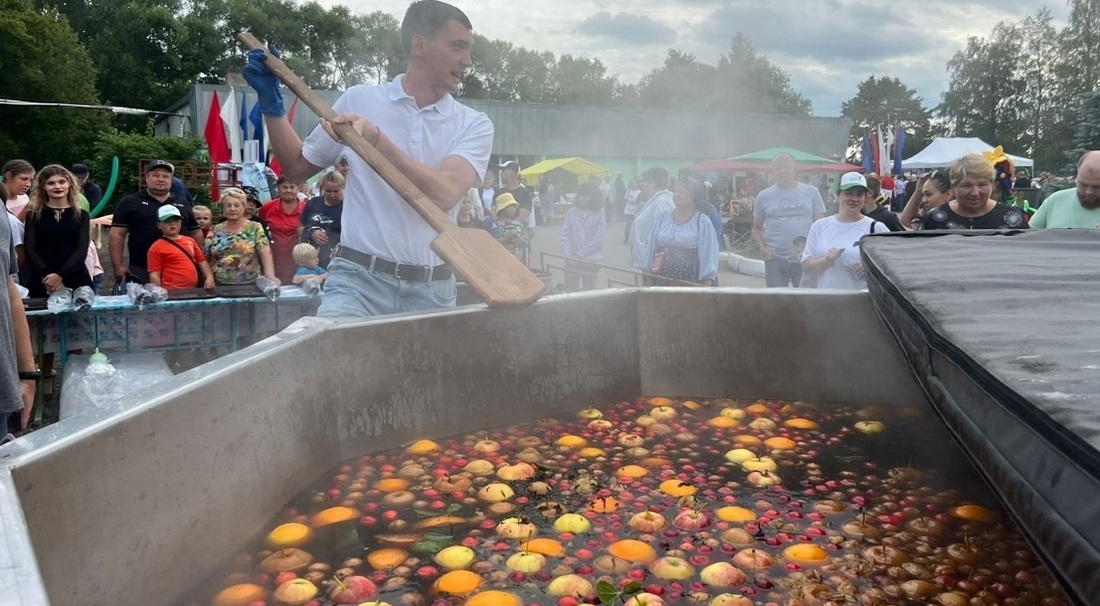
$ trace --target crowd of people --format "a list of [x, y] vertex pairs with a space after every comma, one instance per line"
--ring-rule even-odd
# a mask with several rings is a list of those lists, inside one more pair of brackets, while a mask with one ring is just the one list
[[[524, 185], [518, 161], [500, 164], [499, 177], [489, 169], [494, 127], [485, 114], [458, 103], [453, 97], [472, 62], [472, 25], [462, 10], [438, 0], [419, 0], [410, 5], [401, 26], [407, 70], [389, 83], [349, 88], [333, 105], [337, 115], [300, 140], [288, 120], [278, 79], [264, 64], [268, 50], [250, 50], [243, 75], [257, 94], [273, 151], [283, 166], [277, 198], [264, 202], [253, 187], [227, 187], [213, 207], [195, 205], [169, 162], [157, 159], [144, 167], [143, 187], [117, 202], [108, 238], [110, 268], [117, 286], [129, 281], [159, 284], [169, 289], [248, 284], [263, 278], [277, 284], [324, 281], [319, 316], [366, 316], [452, 307], [456, 300], [455, 277], [449, 265], [430, 248], [437, 233], [364, 161], [335, 134], [334, 125], [350, 125], [455, 222], [470, 229], [486, 229], [519, 258], [527, 263], [537, 218], [552, 219], [562, 192], [550, 180], [539, 183], [538, 197]], [[945, 171], [934, 171], [917, 179], [898, 217], [882, 192], [898, 192], [898, 182], [851, 173], [841, 176], [836, 214], [827, 217], [821, 189], [798, 179], [795, 159], [784, 153], [772, 160], [772, 184], [754, 195], [751, 235], [763, 259], [768, 287], [865, 288], [866, 282], [857, 251], [860, 237], [878, 230], [1028, 228], [1027, 212], [997, 199], [1002, 176], [984, 156], [963, 156]], [[0, 267], [9, 273], [9, 296], [0, 307], [0, 346], [17, 353], [0, 367], [0, 414], [14, 431], [25, 425], [37, 375], [19, 285], [37, 296], [80, 286], [99, 288], [104, 273], [93, 241], [88, 204], [102, 191], [87, 179], [88, 167], [51, 165], [39, 171], [23, 160], [12, 160], [1, 168], [9, 228], [0, 226]], [[561, 246], [569, 289], [593, 288], [603, 258], [607, 226], [614, 209], [622, 208], [631, 267], [654, 285], [716, 285], [724, 224], [704, 184], [689, 176], [671, 180], [665, 168], [651, 167], [636, 179], [593, 179], [580, 185], [561, 225]], [[1030, 221], [1030, 227], [1100, 227], [1100, 154], [1091, 151], [1080, 160], [1075, 188], [1050, 196]], [[300, 184], [323, 171], [318, 195], [310, 200]]]

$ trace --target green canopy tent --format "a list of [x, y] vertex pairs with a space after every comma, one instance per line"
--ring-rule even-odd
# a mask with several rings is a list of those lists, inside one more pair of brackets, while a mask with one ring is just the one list
[[783, 147], [776, 147], [749, 153], [730, 159], [743, 162], [758, 162], [766, 164], [771, 162], [776, 156], [785, 153], [791, 155], [797, 164], [805, 166], [809, 165], [828, 164], [834, 164], [836, 161], [795, 149]]
[[575, 175], [579, 181], [583, 181], [591, 175], [595, 175], [602, 178], [611, 174], [610, 170], [579, 157], [544, 160], [521, 170], [521, 176], [526, 184], [532, 186], [537, 185], [542, 175], [560, 169]]

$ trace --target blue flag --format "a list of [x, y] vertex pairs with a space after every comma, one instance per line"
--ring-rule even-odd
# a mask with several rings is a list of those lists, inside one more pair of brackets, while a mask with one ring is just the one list
[[866, 173], [870, 173], [874, 172], [874, 156], [870, 133], [867, 131], [863, 137], [861, 151], [861, 159], [863, 168]]
[[253, 107], [249, 115], [249, 119], [254, 129], [252, 138], [258, 141], [258, 149], [260, 161], [263, 162], [266, 154], [264, 143], [263, 118], [261, 113], [259, 100]]
[[244, 142], [249, 140], [248, 131], [248, 114], [246, 102], [248, 93], [242, 92], [241, 97], [241, 105], [239, 117], [239, 125], [242, 131], [241, 141]]
[[894, 147], [893, 172], [894, 175], [902, 175], [902, 158], [904, 146], [906, 139], [906, 132], [904, 128], [899, 126], [895, 140]]

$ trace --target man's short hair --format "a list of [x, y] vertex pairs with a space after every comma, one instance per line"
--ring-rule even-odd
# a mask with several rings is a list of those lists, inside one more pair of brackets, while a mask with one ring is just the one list
[[652, 167], [643, 172], [643, 179], [647, 182], [657, 185], [662, 188], [667, 187], [669, 180], [669, 175], [667, 170], [662, 167]]
[[407, 57], [411, 54], [411, 47], [414, 36], [420, 35], [429, 40], [433, 39], [441, 33], [450, 20], [455, 20], [467, 29], [472, 31], [472, 25], [468, 17], [458, 8], [438, 0], [418, 0], [411, 4], [407, 10], [401, 25], [401, 32], [403, 49]]

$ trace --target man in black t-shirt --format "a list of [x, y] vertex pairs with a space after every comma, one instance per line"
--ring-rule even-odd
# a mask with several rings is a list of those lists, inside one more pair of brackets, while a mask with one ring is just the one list
[[309, 243], [317, 247], [320, 267], [327, 269], [334, 247], [339, 244], [342, 227], [341, 219], [345, 184], [345, 177], [339, 171], [331, 171], [323, 177], [320, 184], [322, 195], [312, 198], [306, 205], [300, 216], [301, 227], [300, 236], [301, 242]]
[[522, 182], [519, 175], [521, 168], [517, 161], [509, 161], [500, 165], [502, 186], [495, 191], [495, 196], [498, 197], [505, 193], [510, 193], [521, 208], [517, 217], [519, 222], [526, 226], [531, 227], [529, 218], [533, 209], [533, 197], [531, 193]]
[[[157, 224], [159, 207], [170, 204], [179, 208], [183, 221], [184, 231], [202, 247], [204, 240], [203, 232], [196, 221], [190, 206], [176, 197], [171, 192], [174, 166], [165, 160], [155, 160], [146, 166], [146, 189], [120, 199], [114, 213], [109, 238], [109, 251], [116, 284], [126, 281], [135, 281], [143, 284], [148, 282], [147, 258], [148, 251], [154, 242], [162, 236]], [[124, 244], [129, 254], [128, 264], [124, 258]]]

